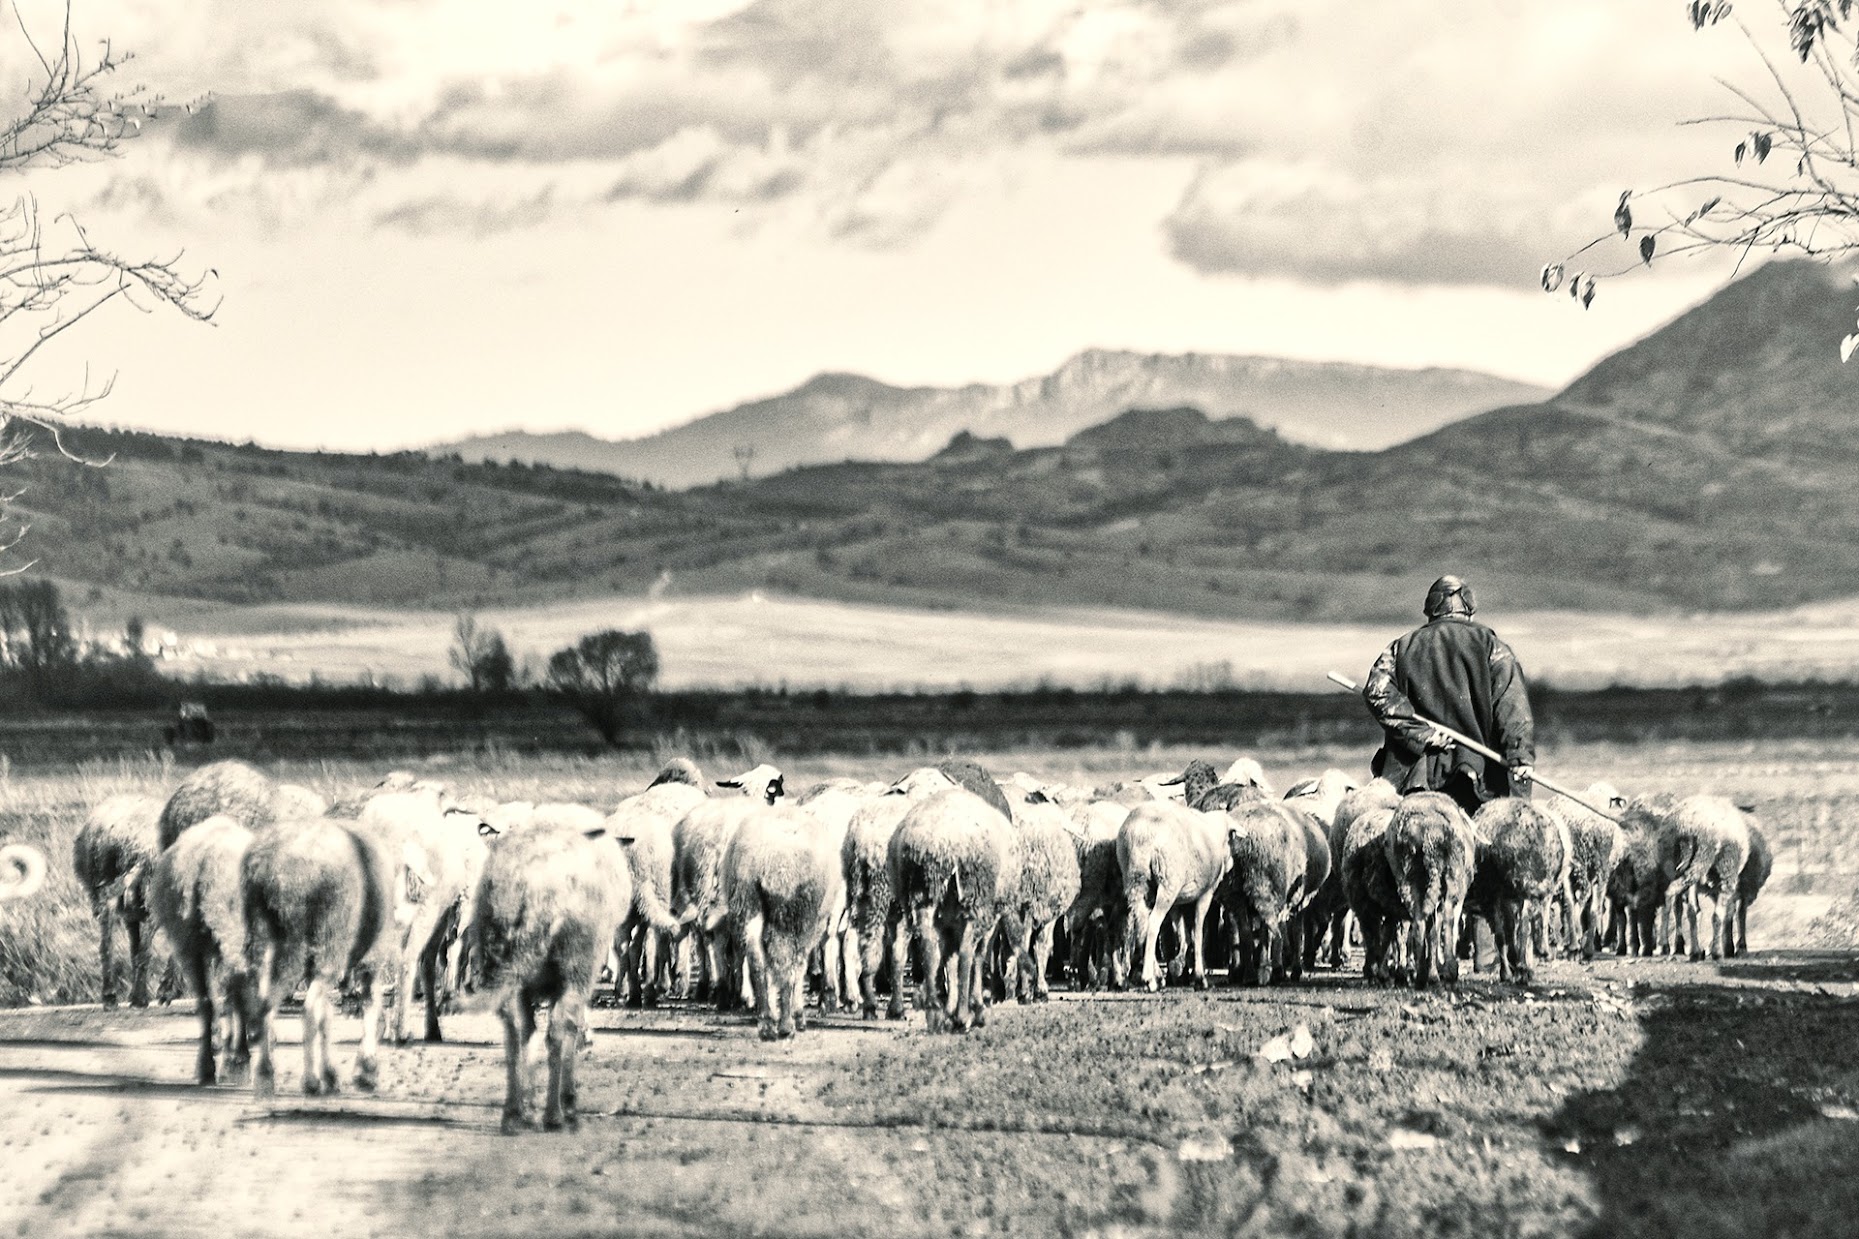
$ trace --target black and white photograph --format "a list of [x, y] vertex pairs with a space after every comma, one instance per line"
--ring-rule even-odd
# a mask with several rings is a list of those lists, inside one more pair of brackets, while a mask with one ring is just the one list
[[502, 0], [0, 0], [0, 1233], [24, 1236], [494, 1236], [1394, 1239], [1833, 1239], [1859, 1231], [1859, 7], [1855, 0]]

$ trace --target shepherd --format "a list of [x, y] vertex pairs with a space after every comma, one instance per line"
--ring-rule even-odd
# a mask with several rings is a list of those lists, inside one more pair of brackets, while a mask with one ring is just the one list
[[[1511, 648], [1486, 625], [1475, 621], [1475, 599], [1469, 584], [1449, 574], [1432, 583], [1423, 606], [1426, 623], [1391, 643], [1372, 666], [1361, 694], [1383, 729], [1385, 741], [1370, 763], [1372, 772], [1391, 781], [1402, 794], [1424, 790], [1443, 791], [1471, 815], [1486, 801], [1508, 795], [1528, 799], [1533, 776], [1534, 728], [1524, 675]], [[1462, 744], [1433, 723], [1442, 724], [1504, 756], [1500, 764]]]

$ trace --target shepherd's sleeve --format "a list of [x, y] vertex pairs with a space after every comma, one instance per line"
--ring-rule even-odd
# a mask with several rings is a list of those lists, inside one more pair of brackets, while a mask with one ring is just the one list
[[1431, 729], [1418, 721], [1411, 702], [1395, 682], [1395, 670], [1398, 642], [1390, 645], [1374, 663], [1363, 686], [1363, 699], [1384, 730], [1399, 737], [1415, 754], [1423, 751]]
[[1491, 655], [1493, 713], [1499, 734], [1497, 747], [1503, 752], [1507, 766], [1513, 767], [1524, 764], [1533, 764], [1535, 759], [1534, 724], [1524, 675], [1513, 652], [1503, 640], [1494, 640]]

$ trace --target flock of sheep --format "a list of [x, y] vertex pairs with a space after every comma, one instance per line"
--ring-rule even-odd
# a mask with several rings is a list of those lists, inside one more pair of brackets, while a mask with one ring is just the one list
[[[787, 1038], [803, 1025], [810, 962], [819, 965], [821, 1008], [877, 1015], [885, 982], [890, 1018], [904, 1016], [907, 975], [932, 1031], [984, 1024], [988, 997], [1045, 998], [1049, 973], [1068, 972], [1073, 986], [1160, 986], [1170, 972], [1207, 986], [1210, 956], [1238, 983], [1298, 979], [1323, 951], [1340, 967], [1353, 913], [1369, 980], [1457, 978], [1462, 932], [1479, 919], [1494, 932], [1500, 977], [1523, 979], [1556, 934], [1567, 953], [1671, 950], [1676, 922], [1693, 957], [1743, 950], [1742, 915], [1769, 875], [1769, 851], [1754, 821], [1721, 797], [1627, 799], [1599, 784], [1578, 803], [1556, 797], [1492, 802], [1470, 818], [1449, 798], [1327, 772], [1277, 798], [1251, 759], [1091, 789], [1052, 785], [1020, 773], [1000, 782], [966, 759], [918, 769], [889, 785], [834, 778], [790, 797], [781, 772], [764, 765], [708, 789], [693, 763], [679, 758], [609, 813], [581, 805], [477, 802], [398, 771], [351, 804], [334, 804], [237, 761], [203, 766], [163, 798], [118, 795], [95, 807], [74, 842], [74, 867], [100, 921], [104, 1003], [113, 1004], [112, 923], [121, 920], [131, 941], [131, 1003], [147, 1003], [151, 919], [199, 1003], [198, 1081], [250, 1071], [258, 1096], [275, 1089], [273, 1014], [281, 1000], [303, 989], [303, 1090], [313, 1094], [337, 1088], [329, 1028], [340, 995], [358, 995], [364, 1016], [353, 1084], [373, 1088], [381, 1036], [406, 1041], [414, 993], [424, 995], [424, 1037], [437, 1041], [447, 995], [496, 1009], [506, 1030], [505, 1132], [533, 1127], [527, 1047], [545, 1008], [548, 1074], [542, 1126], [575, 1124], [574, 1063], [603, 964], [626, 1002], [651, 1005], [673, 982], [724, 1007], [753, 1005], [763, 1039]], [[1698, 934], [1699, 896], [1713, 899], [1709, 937]]]

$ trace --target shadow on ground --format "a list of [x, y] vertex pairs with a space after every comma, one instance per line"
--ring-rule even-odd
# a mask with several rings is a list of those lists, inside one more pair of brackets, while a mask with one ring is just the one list
[[1710, 979], [1666, 989], [1640, 1003], [1644, 1042], [1618, 1087], [1574, 1095], [1547, 1123], [1551, 1142], [1591, 1177], [1602, 1213], [1591, 1235], [1707, 1239], [1712, 1236], [1848, 1236], [1859, 1232], [1859, 1108], [1859, 999], [1803, 990], [1754, 989], [1747, 981], [1828, 982], [1859, 978], [1859, 961], [1848, 953], [1776, 952], [1722, 966], [1721, 984]]

